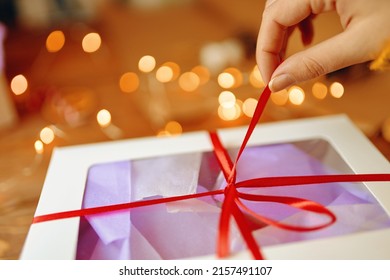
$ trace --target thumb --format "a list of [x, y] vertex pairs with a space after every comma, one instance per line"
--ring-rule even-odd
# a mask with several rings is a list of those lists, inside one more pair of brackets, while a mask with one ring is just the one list
[[274, 92], [279, 91], [291, 85], [311, 79], [357, 63], [365, 62], [370, 59], [369, 39], [358, 35], [361, 34], [368, 34], [357, 28], [353, 28], [345, 31], [331, 38], [305, 50], [297, 53], [284, 60], [275, 70], [272, 75], [269, 85], [270, 89]]

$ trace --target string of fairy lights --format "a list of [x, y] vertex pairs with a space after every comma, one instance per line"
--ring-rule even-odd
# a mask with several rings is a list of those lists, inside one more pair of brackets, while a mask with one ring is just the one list
[[[205, 65], [198, 65], [187, 71], [182, 71], [180, 66], [176, 63], [171, 61], [165, 62], [158, 66], [155, 58], [151, 55], [144, 55], [138, 61], [138, 71], [129, 71], [122, 74], [118, 79], [118, 84], [121, 91], [127, 95], [141, 91], [142, 83], [146, 84], [147, 91], [154, 92], [161, 96], [170, 94], [167, 85], [173, 83], [182, 94], [196, 94], [199, 89], [212, 82], [219, 85], [213, 90], [219, 92], [216, 96], [219, 105], [215, 109], [219, 118], [224, 121], [232, 121], [244, 116], [249, 118], [253, 116], [257, 102], [256, 98], [249, 97], [243, 100], [239, 99], [235, 93], [240, 87], [250, 86], [259, 90], [265, 86], [257, 66], [245, 72], [235, 67], [229, 67], [214, 76]], [[293, 86], [288, 89], [271, 94], [271, 100], [275, 105], [280, 106], [291, 104], [298, 106], [304, 103], [306, 93], [300, 86]], [[96, 112], [96, 120], [102, 131], [111, 139], [119, 139], [125, 136], [122, 130], [113, 123], [110, 111], [104, 107]], [[335, 98], [341, 98], [345, 92], [342, 83], [335, 82], [328, 86], [321, 82], [315, 82], [312, 87], [312, 95], [320, 101], [330, 95]], [[38, 156], [44, 152], [44, 146], [53, 142], [56, 136], [65, 134], [54, 123], [41, 129], [39, 137], [33, 145]], [[59, 53], [64, 46], [66, 39], [63, 30], [54, 30], [46, 37], [46, 50], [50, 53]], [[85, 53], [93, 53], [98, 51], [102, 44], [102, 39], [98, 32], [90, 32], [85, 35], [80, 43]], [[25, 75], [19, 74], [11, 78], [10, 89], [15, 96], [22, 96], [28, 90], [29, 84]], [[166, 120], [162, 127], [156, 132], [157, 136], [169, 136], [181, 134], [183, 129], [179, 121], [171, 120]]]

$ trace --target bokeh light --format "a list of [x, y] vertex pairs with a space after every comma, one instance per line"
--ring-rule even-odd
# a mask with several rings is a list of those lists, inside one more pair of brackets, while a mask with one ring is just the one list
[[159, 67], [156, 72], [156, 78], [159, 82], [166, 83], [172, 81], [174, 73], [173, 72], [172, 68], [168, 66], [164, 65], [160, 67]]
[[166, 66], [170, 68], [171, 68], [173, 75], [171, 80], [173, 81], [177, 79], [180, 75], [181, 71], [180, 67], [177, 63], [170, 61], [163, 63], [162, 66]]
[[65, 43], [65, 36], [63, 32], [59, 30], [55, 30], [49, 34], [46, 40], [46, 48], [48, 51], [49, 52], [57, 52], [61, 50]]
[[101, 126], [103, 128], [108, 127], [111, 123], [111, 115], [109, 111], [105, 109], [101, 109], [97, 114], [97, 121], [100, 127]]
[[331, 84], [330, 88], [330, 92], [333, 97], [337, 98], [341, 98], [343, 96], [344, 92], [344, 87], [341, 83], [337, 82], [335, 82]]
[[266, 85], [265, 84], [262, 78], [259, 70], [257, 66], [254, 66], [253, 70], [251, 72], [249, 77], [249, 81], [252, 86], [256, 88], [262, 88]]
[[171, 121], [167, 123], [165, 127], [165, 131], [169, 133], [171, 135], [177, 135], [181, 134], [183, 130], [182, 127], [179, 122], [173, 121]]
[[44, 150], [44, 146], [42, 142], [43, 141], [37, 140], [36, 140], [34, 144], [34, 147], [37, 154], [43, 154]]
[[96, 52], [100, 47], [101, 45], [101, 38], [99, 34], [94, 32], [91, 32], [84, 36], [83, 40], [82, 41], [82, 47], [85, 52], [90, 53]]
[[199, 87], [200, 83], [200, 78], [195, 73], [191, 72], [186, 72], [182, 74], [179, 79], [179, 86], [185, 91], [190, 92], [194, 91]]
[[232, 67], [230, 67], [226, 69], [222, 72], [230, 74], [234, 79], [234, 84], [231, 86], [234, 88], [236, 88], [242, 85], [243, 81], [243, 76], [240, 70], [236, 68]]
[[206, 84], [210, 79], [211, 74], [210, 73], [209, 69], [207, 67], [200, 65], [193, 67], [191, 71], [192, 72], [199, 76], [200, 81], [200, 85]]
[[285, 89], [277, 92], [273, 92], [270, 97], [271, 97], [272, 102], [277, 105], [282, 106], [286, 104], [288, 102], [289, 98], [289, 94], [287, 90]]
[[40, 132], [40, 138], [43, 143], [48, 144], [49, 144], [54, 140], [55, 136], [53, 129], [52, 129], [49, 127], [44, 127]]
[[258, 101], [256, 99], [252, 98], [247, 98], [243, 103], [242, 110], [243, 108], [243, 113], [248, 117], [253, 117], [253, 115], [255, 111]]
[[171, 135], [168, 131], [164, 130], [160, 130], [156, 133], [158, 134], [156, 135], [158, 138], [167, 137], [171, 136]]
[[27, 90], [28, 86], [28, 82], [26, 78], [21, 74], [19, 74], [12, 79], [11, 82], [10, 86], [12, 91], [15, 95], [20, 95], [24, 93]]
[[223, 72], [218, 75], [218, 84], [223, 88], [228, 89], [233, 87], [235, 83], [235, 79], [233, 75], [229, 73]]
[[221, 119], [226, 121], [230, 121], [238, 119], [241, 115], [241, 110], [240, 106], [236, 103], [233, 107], [227, 108], [220, 105], [218, 108], [218, 114]]
[[119, 84], [120, 88], [123, 92], [128, 93], [133, 92], [137, 90], [139, 86], [139, 79], [137, 74], [133, 72], [126, 72], [128, 73], [124, 73], [120, 78]]
[[235, 106], [236, 102], [236, 98], [234, 94], [232, 92], [228, 91], [222, 91], [219, 95], [218, 99], [220, 106], [224, 107], [225, 108], [231, 108]]
[[305, 93], [304, 93], [303, 89], [297, 86], [292, 86], [288, 91], [289, 96], [289, 100], [292, 104], [297, 105], [301, 105], [304, 101], [305, 97]]
[[317, 98], [317, 99], [321, 99], [321, 100], [325, 98], [327, 94], [328, 90], [326, 85], [320, 82], [317, 82], [313, 84], [312, 89], [313, 96]]
[[142, 57], [141, 57], [138, 63], [138, 66], [139, 70], [145, 73], [148, 73], [153, 71], [156, 65], [156, 61], [154, 57], [150, 55], [146, 55]]

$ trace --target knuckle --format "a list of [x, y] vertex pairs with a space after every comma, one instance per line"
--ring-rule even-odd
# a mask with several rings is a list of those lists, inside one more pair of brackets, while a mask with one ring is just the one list
[[305, 57], [303, 58], [302, 59], [302, 63], [303, 65], [306, 70], [308, 78], [312, 78], [317, 77], [323, 75], [327, 73], [326, 68], [323, 64], [317, 61], [317, 60], [310, 57]]

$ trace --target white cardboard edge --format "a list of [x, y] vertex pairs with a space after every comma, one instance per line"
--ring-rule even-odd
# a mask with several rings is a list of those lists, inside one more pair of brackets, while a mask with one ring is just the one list
[[[35, 216], [69, 210], [80, 209], [82, 201], [88, 168], [94, 164], [108, 162], [141, 158], [154, 156], [201, 151], [207, 151], [212, 149], [207, 132], [192, 132], [173, 138], [142, 138], [60, 148], [54, 150], [35, 215]], [[364, 135], [361, 131], [357, 129], [347, 117], [342, 115], [262, 124], [255, 129], [248, 145], [279, 143], [318, 138], [326, 139], [349, 165], [355, 173], [390, 173], [390, 164]], [[337, 237], [265, 247], [264, 252], [267, 258], [272, 259], [390, 259], [390, 251], [382, 248], [390, 248], [390, 229], [385, 229]], [[39, 223], [31, 225], [20, 258], [25, 259], [74, 259], [78, 235], [79, 218], [72, 218], [62, 220]], [[385, 181], [380, 183], [366, 183], [367, 187], [390, 215], [390, 183]], [[217, 131], [226, 147], [238, 147], [242, 141], [247, 127], [223, 129]], [[251, 258], [246, 251], [233, 257], [242, 258]], [[204, 256], [204, 258], [211, 258], [214, 256]]]

